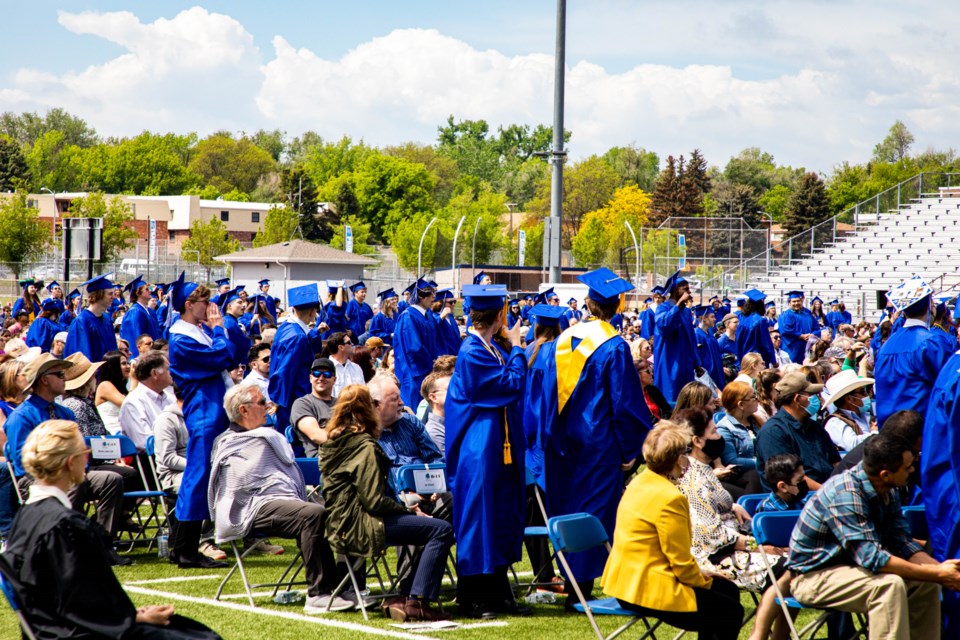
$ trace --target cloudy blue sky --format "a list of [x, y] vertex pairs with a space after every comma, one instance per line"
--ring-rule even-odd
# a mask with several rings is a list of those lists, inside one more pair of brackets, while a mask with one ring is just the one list
[[[0, 111], [43, 111], [57, 105], [85, 118], [103, 135], [133, 135], [143, 130], [209, 133], [218, 129], [280, 128], [292, 136], [311, 128], [328, 139], [348, 135], [375, 145], [435, 140], [437, 127], [450, 114], [497, 124], [550, 122], [552, 115], [553, 52], [556, 2], [543, 0], [469, 2], [421, 0], [226, 2], [35, 1], [8, 8], [0, 48]], [[722, 165], [742, 148], [758, 145], [782, 163], [828, 173], [839, 161], [863, 162], [894, 121], [901, 118], [916, 136], [915, 149], [960, 147], [960, 40], [952, 31], [960, 14], [956, 2], [861, 0], [568, 0], [566, 127], [574, 133], [569, 150], [575, 159], [631, 142], [666, 156], [701, 147], [710, 163]]]

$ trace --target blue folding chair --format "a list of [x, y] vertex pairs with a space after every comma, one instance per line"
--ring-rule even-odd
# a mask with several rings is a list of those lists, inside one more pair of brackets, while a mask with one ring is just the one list
[[323, 503], [321, 499], [317, 499], [321, 491], [321, 476], [318, 458], [296, 458], [295, 461], [299, 468], [304, 478], [305, 487], [311, 487], [307, 494], [307, 499]]
[[12, 576], [12, 569], [3, 558], [0, 558], [0, 590], [3, 594], [18, 620], [24, 637], [30, 640], [37, 640], [35, 634], [29, 624], [23, 612], [16, 594], [8, 576], [8, 572]]
[[[431, 495], [435, 493], [442, 493], [448, 491], [446, 479], [446, 466], [442, 463], [433, 463], [431, 464], [415, 464], [403, 465], [396, 471], [397, 487], [398, 493], [413, 492], [423, 495]], [[451, 549], [448, 565], [445, 570], [447, 576], [455, 587], [456, 586], [455, 563]], [[398, 547], [398, 553], [403, 551], [404, 547]], [[401, 576], [397, 574], [397, 581]], [[393, 579], [388, 570], [388, 575]]]
[[741, 496], [736, 503], [743, 507], [752, 518], [756, 512], [759, 505], [770, 494], [764, 493], [759, 494], [749, 494]]
[[925, 510], [925, 506], [921, 505], [902, 506], [902, 511], [907, 520], [910, 534], [913, 538], [926, 541], [930, 539], [930, 535]]
[[[585, 513], [578, 513], [550, 518], [547, 522], [548, 535], [554, 548], [554, 552], [571, 584], [579, 601], [573, 608], [586, 614], [589, 621], [599, 640], [612, 640], [626, 631], [638, 622], [643, 622], [646, 628], [639, 640], [653, 639], [657, 628], [664, 624], [659, 619], [652, 623], [647, 618], [620, 606], [616, 598], [607, 598], [589, 601], [582, 592], [564, 554], [587, 551], [603, 545], [609, 554], [611, 547], [605, 530], [601, 522], [595, 516]], [[612, 615], [629, 617], [631, 619], [608, 636], [604, 636], [594, 618], [594, 615]]]
[[[166, 495], [163, 491], [145, 489], [140, 491], [124, 492], [123, 498], [137, 501], [139, 506], [140, 501], [146, 500], [151, 510], [149, 516], [144, 520], [140, 513], [139, 508], [133, 510], [133, 514], [136, 519], [138, 530], [130, 533], [130, 546], [128, 551], [132, 551], [137, 542], [143, 541], [147, 543], [148, 552], [157, 539], [164, 524], [160, 516], [161, 512], [165, 514], [163, 502]], [[87, 436], [83, 439], [91, 449], [91, 459], [115, 460], [118, 456], [106, 455], [105, 457], [98, 455], [94, 444], [95, 440], [106, 441], [115, 440], [119, 442], [119, 457], [133, 457], [135, 467], [139, 473], [143, 487], [150, 487], [138, 458], [139, 450], [130, 438], [122, 434], [101, 436]], [[147, 531], [152, 522], [155, 528], [153, 536], [148, 538]]]
[[284, 434], [288, 443], [292, 445], [296, 442], [296, 438], [293, 425], [288, 425], [284, 430]]

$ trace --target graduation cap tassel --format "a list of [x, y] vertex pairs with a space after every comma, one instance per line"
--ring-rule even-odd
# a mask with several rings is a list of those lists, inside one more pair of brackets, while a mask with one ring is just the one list
[[504, 407], [504, 428], [505, 434], [503, 458], [505, 465], [512, 465], [513, 463], [511, 445], [509, 437], [509, 426], [507, 416], [507, 409]]

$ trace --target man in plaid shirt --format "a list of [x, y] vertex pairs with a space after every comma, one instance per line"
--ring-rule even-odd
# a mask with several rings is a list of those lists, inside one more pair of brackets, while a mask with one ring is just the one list
[[870, 639], [940, 638], [940, 585], [960, 590], [960, 560], [947, 560], [940, 564], [911, 539], [895, 488], [904, 486], [913, 469], [914, 455], [911, 442], [881, 434], [868, 440], [865, 445], [863, 463], [827, 481], [805, 506], [791, 537], [789, 567], [795, 574], [791, 587], [794, 597], [803, 604], [821, 608], [829, 608], [868, 615]]

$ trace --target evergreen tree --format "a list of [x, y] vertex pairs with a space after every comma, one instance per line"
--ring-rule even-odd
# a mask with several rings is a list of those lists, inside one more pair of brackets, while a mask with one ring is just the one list
[[313, 181], [302, 165], [299, 164], [281, 171], [281, 178], [280, 191], [290, 210], [297, 212], [299, 219], [299, 226], [305, 240], [328, 242], [334, 233], [321, 217], [317, 189]]
[[788, 201], [784, 218], [784, 226], [785, 236], [789, 238], [820, 223], [830, 217], [831, 213], [829, 200], [823, 180], [815, 173], [805, 173]]
[[653, 194], [650, 208], [649, 218], [651, 226], [658, 226], [670, 217], [679, 215], [677, 192], [678, 185], [677, 162], [671, 154], [666, 160], [666, 166], [659, 174]]
[[27, 179], [29, 171], [25, 156], [19, 144], [4, 135], [0, 135], [0, 192], [8, 192], [16, 189], [19, 182]]
[[699, 149], [694, 149], [691, 153], [684, 174], [688, 181], [695, 185], [704, 196], [711, 191], [712, 187], [711, 179], [707, 172], [708, 167], [706, 159], [703, 156]]

